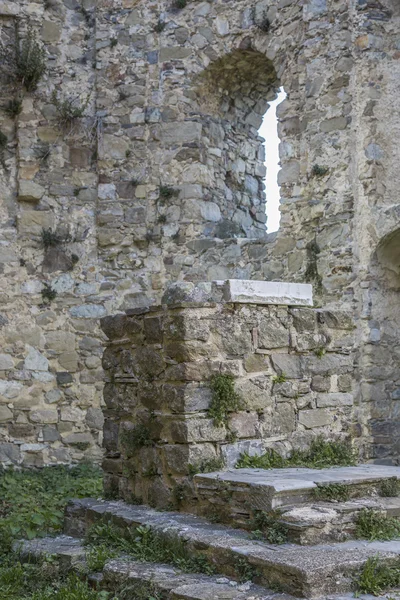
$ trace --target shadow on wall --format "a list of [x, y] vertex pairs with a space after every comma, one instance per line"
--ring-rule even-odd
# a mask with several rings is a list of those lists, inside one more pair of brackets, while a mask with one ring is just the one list
[[377, 462], [390, 463], [400, 463], [400, 332], [400, 228], [383, 238], [376, 251], [371, 266], [371, 282], [369, 302], [370, 306], [369, 325], [369, 338], [364, 349], [364, 385], [369, 395], [364, 399], [370, 402], [370, 431], [373, 445], [372, 456]]
[[223, 219], [215, 225], [213, 231], [207, 231], [205, 235], [214, 235], [221, 238], [234, 237], [262, 237], [266, 236], [265, 183], [265, 148], [259, 130], [270, 102], [276, 98], [280, 86], [273, 63], [263, 54], [248, 47], [234, 51], [211, 63], [209, 67], [198, 76], [194, 82], [193, 92], [197, 100], [197, 111], [201, 115], [204, 127], [204, 144], [201, 162], [212, 166], [213, 178], [208, 190], [208, 199], [217, 204], [221, 211]]

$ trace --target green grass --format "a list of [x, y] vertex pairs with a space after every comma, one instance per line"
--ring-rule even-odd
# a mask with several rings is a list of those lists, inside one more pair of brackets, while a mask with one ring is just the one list
[[400, 519], [393, 517], [388, 517], [374, 510], [365, 508], [361, 510], [356, 519], [356, 537], [360, 539], [366, 539], [371, 541], [378, 540], [391, 540], [400, 537]]
[[355, 583], [356, 583], [357, 593], [368, 594], [372, 594], [378, 596], [390, 589], [398, 587], [400, 584], [400, 562], [394, 565], [388, 566], [383, 564], [377, 555], [368, 559]]
[[0, 555], [8, 551], [7, 540], [19, 538], [32, 538], [59, 532], [62, 527], [64, 510], [69, 498], [98, 497], [102, 495], [102, 474], [98, 467], [83, 464], [72, 468], [61, 466], [45, 468], [39, 471], [20, 471], [6, 470], [0, 473]]
[[[68, 499], [89, 496], [100, 497], [102, 490], [102, 475], [99, 468], [87, 465], [80, 465], [72, 468], [64, 467], [48, 467], [41, 470], [20, 471], [6, 470], [0, 472], [0, 600], [121, 600], [107, 592], [93, 590], [85, 581], [76, 576], [66, 576], [60, 572], [57, 562], [50, 557], [31, 564], [11, 550], [15, 539], [39, 537], [58, 533], [62, 528], [64, 509]], [[99, 551], [96, 556], [98, 563], [101, 557]]]
[[308, 451], [294, 451], [289, 458], [284, 458], [272, 449], [259, 456], [251, 456], [246, 453], [242, 454], [235, 468], [257, 468], [266, 469], [296, 467], [304, 467], [320, 469], [335, 466], [354, 466], [357, 461], [356, 455], [350, 444], [342, 442], [327, 442], [321, 436], [312, 442]]
[[215, 573], [215, 569], [204, 554], [194, 555], [188, 546], [185, 540], [175, 535], [165, 536], [160, 536], [150, 528], [141, 526], [134, 529], [122, 530], [109, 523], [101, 523], [92, 527], [89, 531], [85, 542], [88, 547], [95, 547], [100, 544], [114, 552], [123, 553], [140, 561], [144, 561], [171, 564], [185, 572], [192, 573], [203, 573], [210, 575]]

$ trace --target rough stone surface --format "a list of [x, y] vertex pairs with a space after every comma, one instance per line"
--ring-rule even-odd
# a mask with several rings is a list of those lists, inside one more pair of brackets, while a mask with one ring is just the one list
[[[174, 8], [172, 0], [110, 0], [101, 6], [87, 1], [82, 12], [74, 1], [66, 0], [55, 10], [52, 3], [1, 0], [0, 38], [13, 57], [17, 21], [22, 42], [30, 24], [45, 50], [47, 69], [36, 90], [23, 91], [22, 111], [15, 119], [5, 110], [16, 93], [9, 60], [3, 60], [0, 72], [0, 129], [5, 139], [0, 158], [0, 268], [2, 277], [0, 351], [12, 357], [13, 367], [5, 370], [7, 383], [22, 386], [10, 403], [15, 422], [31, 409], [44, 409], [48, 391], [62, 390], [60, 404], [100, 408], [102, 393], [101, 350], [79, 346], [84, 337], [103, 339], [98, 323], [99, 316], [159, 304], [168, 283], [237, 279], [269, 280], [313, 284], [316, 303], [329, 309], [344, 309], [357, 333], [359, 360], [356, 425], [352, 431], [367, 460], [396, 461], [400, 457], [399, 364], [400, 315], [399, 306], [400, 171], [399, 115], [400, 79], [399, 43], [400, 17], [397, 0], [319, 0], [266, 2], [249, 0], [202, 2], [188, 1], [183, 9]], [[280, 86], [288, 95], [278, 110], [280, 144], [281, 226], [279, 233], [266, 235], [264, 177], [265, 149], [258, 132], [263, 117]], [[66, 449], [70, 461], [100, 459], [101, 430], [92, 433], [93, 445], [82, 453], [76, 446]], [[70, 332], [76, 338], [66, 357], [45, 343], [48, 332]], [[68, 100], [85, 109], [70, 127], [62, 127], [57, 108]], [[48, 371], [23, 368], [29, 345], [49, 361]], [[6, 423], [0, 430], [1, 443], [21, 442]], [[311, 335], [296, 347], [301, 352], [324, 345]], [[34, 442], [42, 445], [43, 463], [52, 462], [38, 426]], [[43, 229], [53, 234], [52, 245], [44, 247]], [[324, 393], [350, 393], [337, 384]], [[342, 321], [335, 324], [345, 340], [347, 330]], [[334, 376], [333, 369], [320, 374], [316, 365], [314, 376]], [[61, 382], [54, 374], [67, 372], [70, 380]], [[76, 426], [80, 433], [89, 426], [84, 422]], [[51, 99], [55, 90], [59, 103]]]
[[[127, 502], [132, 497], [163, 508], [174, 502], [174, 486], [179, 485], [188, 489], [183, 505], [191, 506], [195, 496], [192, 489], [191, 470], [201, 470], [218, 460], [233, 468], [242, 452], [261, 453], [270, 447], [283, 454], [308, 446], [318, 434], [327, 439], [347, 439], [354, 424], [353, 394], [336, 392], [339, 367], [348, 377], [349, 389], [356, 389], [354, 354], [354, 339], [351, 333], [343, 339], [342, 333], [321, 323], [320, 309], [308, 309], [307, 316], [299, 314], [299, 308], [259, 304], [230, 303], [200, 302], [194, 288], [185, 284], [167, 292], [173, 303], [124, 316], [107, 317], [102, 320], [103, 329], [109, 340], [103, 358], [106, 381], [104, 400], [106, 405], [104, 431], [106, 490], [116, 490]], [[238, 410], [228, 409], [225, 421], [219, 424], [207, 413], [214, 398], [210, 381], [214, 375], [231, 375], [239, 401]], [[315, 361], [319, 364], [317, 371], [325, 373], [327, 394], [313, 389]], [[313, 344], [309, 349], [308, 339], [323, 340], [325, 354], [321, 359], [315, 356]], [[306, 349], [299, 353], [298, 346]], [[137, 441], [138, 430], [142, 437]]]

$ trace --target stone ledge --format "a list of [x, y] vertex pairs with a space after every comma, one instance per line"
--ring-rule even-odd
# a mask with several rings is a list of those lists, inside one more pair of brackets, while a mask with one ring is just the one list
[[168, 286], [162, 298], [162, 304], [171, 307], [183, 307], [209, 305], [216, 303], [232, 303], [266, 305], [304, 306], [309, 307], [313, 306], [312, 284], [308, 284], [230, 279], [229, 280], [195, 283], [189, 282], [176, 282]]
[[223, 300], [226, 302], [238, 303], [265, 304], [297, 306], [313, 306], [312, 284], [308, 284], [277, 282], [242, 280], [235, 280], [231, 279], [224, 282], [223, 287]]

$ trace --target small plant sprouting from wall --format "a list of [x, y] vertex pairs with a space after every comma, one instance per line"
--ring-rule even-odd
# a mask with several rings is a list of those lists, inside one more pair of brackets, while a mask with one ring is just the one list
[[186, 7], [188, 3], [188, 0], [173, 0], [172, 6], [174, 9], [178, 9], [180, 10]]
[[18, 116], [21, 113], [22, 109], [22, 100], [18, 98], [10, 99], [4, 107], [4, 111], [9, 117], [14, 118]]
[[272, 449], [267, 450], [263, 455], [255, 456], [251, 456], [246, 453], [242, 454], [235, 468], [260, 468], [265, 469], [295, 467], [324, 468], [335, 466], [354, 466], [358, 460], [354, 450], [349, 443], [340, 441], [326, 441], [321, 437], [317, 437], [311, 444], [309, 449], [304, 451], [294, 450], [289, 458], [284, 458]]
[[70, 234], [62, 234], [49, 228], [47, 229], [42, 229], [41, 236], [42, 245], [46, 250], [51, 247], [58, 247], [64, 243], [68, 243], [72, 241], [72, 238]]
[[8, 143], [8, 139], [6, 135], [0, 130], [0, 154], [3, 153], [6, 148]]
[[204, 460], [199, 463], [195, 465], [191, 464], [188, 465], [189, 474], [190, 478], [199, 473], [208, 473], [220, 471], [224, 470], [226, 466], [225, 460], [221, 457], [217, 457], [213, 458]]
[[28, 92], [35, 91], [41, 78], [42, 78], [46, 70], [46, 53], [44, 48], [38, 43], [36, 36], [31, 27], [29, 27], [27, 34], [21, 45], [17, 45], [16, 51], [15, 70], [15, 79], [20, 82]]
[[314, 164], [312, 168], [312, 169], [311, 173], [313, 177], [322, 177], [328, 174], [329, 172], [329, 168], [325, 166], [317, 165], [319, 164]]
[[285, 373], [282, 372], [282, 373], [273, 377], [273, 382], [279, 384], [284, 383], [287, 381], [287, 377], [286, 377]]
[[165, 29], [166, 25], [166, 23], [160, 19], [159, 19], [157, 23], [154, 27], [154, 31], [157, 33], [161, 33]]
[[209, 409], [208, 414], [214, 421], [215, 426], [222, 426], [227, 424], [229, 413], [239, 411], [242, 407], [242, 402], [240, 396], [235, 390], [234, 379], [232, 375], [224, 374], [212, 375], [210, 382], [210, 386], [212, 393], [212, 398]]
[[120, 441], [128, 457], [133, 455], [135, 451], [143, 447], [150, 446], [152, 445], [151, 433], [148, 427], [144, 423], [140, 423], [129, 430], [124, 430], [120, 435]]
[[170, 199], [175, 196], [180, 192], [171, 186], [161, 185], [159, 190], [160, 198], [165, 201]]
[[56, 90], [53, 90], [51, 97], [52, 102], [56, 108], [58, 121], [61, 127], [65, 128], [67, 127], [71, 127], [76, 120], [83, 117], [89, 102], [90, 94], [88, 94], [84, 102], [81, 104], [78, 98], [65, 98], [62, 100], [58, 98]]
[[313, 491], [313, 495], [315, 499], [320, 501], [335, 502], [347, 502], [350, 498], [350, 492], [349, 487], [344, 484], [336, 483], [331, 484], [325, 484], [318, 485]]
[[44, 283], [44, 287], [43, 287], [41, 292], [42, 298], [45, 303], [49, 304], [54, 300], [56, 299], [57, 295], [57, 291], [52, 288], [48, 283]]
[[306, 245], [307, 253], [307, 265], [305, 273], [305, 280], [308, 282], [313, 283], [315, 287], [315, 291], [318, 293], [322, 293], [322, 278], [318, 271], [318, 256], [321, 251], [316, 241], [314, 240], [310, 242]]

